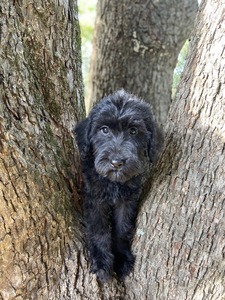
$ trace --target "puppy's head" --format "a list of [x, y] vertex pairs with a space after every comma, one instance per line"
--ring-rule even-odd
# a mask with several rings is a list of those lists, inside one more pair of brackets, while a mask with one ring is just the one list
[[121, 90], [101, 100], [91, 111], [89, 117], [79, 123], [75, 129], [77, 142], [84, 165], [86, 159], [94, 159], [94, 166], [98, 174], [112, 181], [123, 183], [144, 172], [144, 166], [146, 162], [153, 163], [156, 157], [157, 151], [156, 133], [158, 129], [153, 119], [150, 106], [136, 97]]

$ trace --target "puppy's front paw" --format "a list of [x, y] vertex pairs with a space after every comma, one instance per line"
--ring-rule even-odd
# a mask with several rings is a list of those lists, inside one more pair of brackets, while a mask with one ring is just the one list
[[95, 272], [98, 282], [99, 280], [101, 283], [105, 283], [109, 281], [112, 277], [112, 272], [108, 270], [100, 269]]
[[111, 268], [112, 263], [107, 265], [103, 265], [103, 263], [97, 263], [97, 261], [95, 260], [92, 261], [91, 272], [95, 274], [96, 274], [97, 280], [101, 282], [101, 283], [105, 283], [111, 279], [112, 277], [112, 266]]
[[135, 256], [130, 252], [125, 253], [127, 254], [119, 254], [115, 259], [114, 265], [114, 269], [119, 279], [123, 280], [133, 269], [135, 260]]

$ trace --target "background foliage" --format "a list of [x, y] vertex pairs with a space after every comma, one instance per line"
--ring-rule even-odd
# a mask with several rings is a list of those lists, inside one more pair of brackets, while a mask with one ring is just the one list
[[79, 20], [81, 29], [82, 47], [82, 69], [84, 81], [85, 90], [85, 94], [87, 94], [87, 88], [88, 84], [89, 72], [90, 61], [92, 50], [92, 40], [94, 28], [95, 20], [96, 8], [97, 0], [79, 0], [78, 2], [79, 16]]

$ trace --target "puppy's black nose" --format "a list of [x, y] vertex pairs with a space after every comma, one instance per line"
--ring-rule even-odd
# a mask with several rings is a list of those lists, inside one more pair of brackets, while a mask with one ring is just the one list
[[112, 159], [111, 164], [114, 168], [119, 169], [120, 168], [124, 165], [125, 161], [123, 160], [116, 159]]

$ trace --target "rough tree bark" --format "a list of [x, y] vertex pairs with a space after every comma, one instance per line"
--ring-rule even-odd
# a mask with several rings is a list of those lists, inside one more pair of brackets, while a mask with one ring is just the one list
[[225, 94], [224, 19], [225, 5], [222, 1], [212, 0], [205, 2], [201, 9], [186, 69], [178, 95], [171, 110], [167, 127], [165, 148], [162, 157], [151, 180], [150, 190], [140, 212], [134, 247], [137, 257], [134, 273], [122, 284], [115, 280], [103, 286], [98, 285], [94, 276], [89, 273], [83, 247], [82, 227], [78, 208], [71, 203], [78, 200], [76, 189], [79, 179], [77, 165], [74, 161], [70, 132], [71, 125], [81, 116], [83, 109], [81, 96], [82, 90], [80, 79], [79, 38], [76, 15], [76, 5], [72, 2], [51, 2], [5, 1], [1, 2], [1, 51], [0, 146], [0, 299], [82, 300], [87, 299], [170, 300], [223, 300], [225, 295], [224, 269], [225, 265], [224, 250], [225, 155]]
[[166, 143], [162, 158], [157, 168], [147, 199], [142, 208], [137, 231], [137, 239], [134, 244], [137, 255], [137, 263], [134, 277], [127, 283], [129, 291], [126, 299], [175, 300], [173, 299], [204, 300], [225, 300], [225, 207], [225, 72], [225, 41], [224, 37], [225, 25], [224, 19], [225, 11], [225, 1], [210, 0], [204, 2], [201, 8], [186, 67], [176, 100], [173, 104], [170, 112], [166, 132]]
[[[74, 285], [70, 283], [75, 277], [78, 270], [77, 263], [81, 246], [79, 214], [74, 207], [78, 200], [77, 188], [79, 177], [74, 177], [79, 171], [73, 155], [74, 150], [72, 137], [70, 131], [76, 120], [84, 114], [80, 51], [80, 35], [77, 17], [77, 7], [75, 1], [14, 1], [2, 0], [0, 4], [1, 39], [0, 58], [0, 299], [70, 299], [74, 299]], [[73, 277], [67, 276], [69, 271], [75, 270]], [[77, 252], [71, 259], [71, 254], [76, 246]]]
[[173, 73], [177, 60], [178, 55], [185, 41], [189, 36], [193, 25], [197, 10], [197, 0], [177, 0], [147, 1], [139, 0], [135, 1], [123, 0], [99, 0], [97, 6], [97, 12], [95, 28], [95, 35], [93, 45], [93, 54], [91, 68], [89, 96], [88, 97], [88, 108], [104, 96], [120, 88], [123, 88], [136, 94], [152, 104], [157, 118], [161, 124], [165, 123], [169, 107], [171, 103], [171, 92]]

